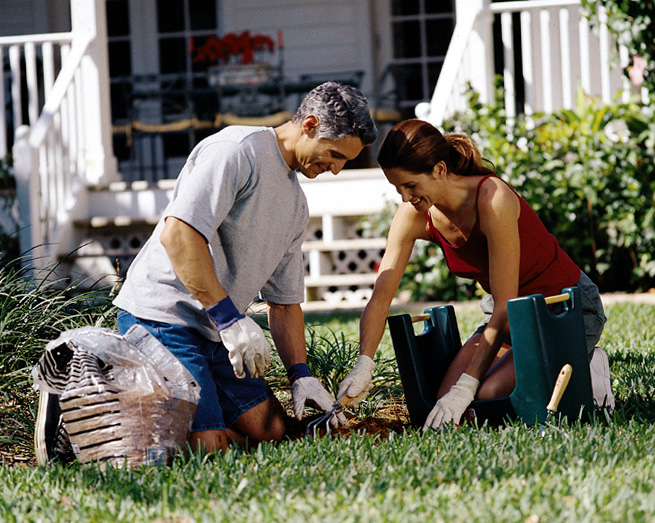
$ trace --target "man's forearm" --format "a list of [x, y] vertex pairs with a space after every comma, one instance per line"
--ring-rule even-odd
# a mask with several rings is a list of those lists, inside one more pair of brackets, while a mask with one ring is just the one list
[[286, 369], [297, 363], [306, 363], [306, 351], [305, 334], [304, 315], [299, 304], [287, 305], [281, 305], [275, 304], [268, 302], [268, 312], [269, 324], [274, 344]]

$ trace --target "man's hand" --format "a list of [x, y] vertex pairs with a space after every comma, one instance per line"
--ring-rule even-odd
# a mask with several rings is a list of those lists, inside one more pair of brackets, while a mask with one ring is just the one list
[[365, 398], [373, 386], [371, 380], [372, 374], [375, 364], [371, 358], [365, 355], [360, 355], [355, 366], [345, 379], [341, 382], [337, 396], [337, 400], [344, 405], [349, 405], [355, 407]]
[[[336, 402], [335, 398], [330, 394], [317, 379], [311, 376], [306, 376], [298, 378], [294, 381], [291, 388], [293, 401], [293, 408], [296, 419], [300, 420], [306, 403], [312, 404], [325, 412], [330, 411]], [[349, 425], [347, 420], [342, 412], [337, 412], [335, 416], [331, 419], [330, 423], [333, 428], [344, 427], [348, 427]]]
[[262, 330], [256, 322], [249, 317], [239, 313], [229, 297], [227, 297], [208, 309], [208, 313], [215, 321], [223, 343], [228, 352], [228, 356], [237, 378], [243, 378], [247, 375], [244, 370], [244, 364], [252, 378], [261, 377], [270, 364], [270, 345], [266, 339]]
[[270, 365], [270, 345], [266, 339], [262, 330], [253, 319], [246, 316], [221, 331], [221, 339], [228, 352], [228, 356], [237, 377], [242, 378], [246, 376], [243, 368], [244, 364], [252, 378], [261, 377]]
[[428, 416], [423, 427], [423, 431], [433, 428], [439, 428], [446, 423], [453, 422], [451, 423], [459, 424], [461, 418], [469, 404], [473, 401], [480, 382], [475, 378], [465, 373], [463, 373], [457, 382], [436, 404]]

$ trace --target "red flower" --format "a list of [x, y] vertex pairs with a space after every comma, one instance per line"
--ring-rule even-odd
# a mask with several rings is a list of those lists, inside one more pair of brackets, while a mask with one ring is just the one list
[[251, 36], [249, 31], [245, 31], [238, 35], [234, 33], [229, 33], [220, 38], [213, 36], [208, 37], [204, 44], [196, 48], [193, 39], [190, 40], [189, 45], [190, 51], [193, 56], [192, 62], [207, 65], [229, 62], [231, 57], [241, 55], [241, 63], [246, 64], [252, 63], [255, 56], [255, 52], [261, 52], [263, 51], [274, 52], [275, 46], [274, 41], [268, 35], [257, 35]]

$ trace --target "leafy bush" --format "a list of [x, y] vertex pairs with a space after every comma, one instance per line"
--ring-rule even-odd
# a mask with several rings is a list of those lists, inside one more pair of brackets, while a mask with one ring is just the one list
[[599, 24], [599, 6], [603, 6], [606, 10], [608, 29], [616, 40], [617, 45], [625, 46], [632, 58], [639, 56], [645, 60], [645, 71], [643, 83], [650, 93], [655, 92], [655, 16], [655, 0], [643, 0], [639, 1], [627, 0], [583, 0], [582, 5], [585, 11], [585, 15], [591, 22], [593, 27], [597, 28]]

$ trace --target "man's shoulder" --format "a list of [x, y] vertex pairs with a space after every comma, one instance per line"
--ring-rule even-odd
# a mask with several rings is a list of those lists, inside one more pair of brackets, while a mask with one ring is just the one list
[[249, 140], [270, 140], [273, 132], [272, 128], [266, 127], [244, 126], [237, 125], [224, 128], [207, 139], [219, 142], [220, 141], [228, 141], [236, 143], [242, 143]]

